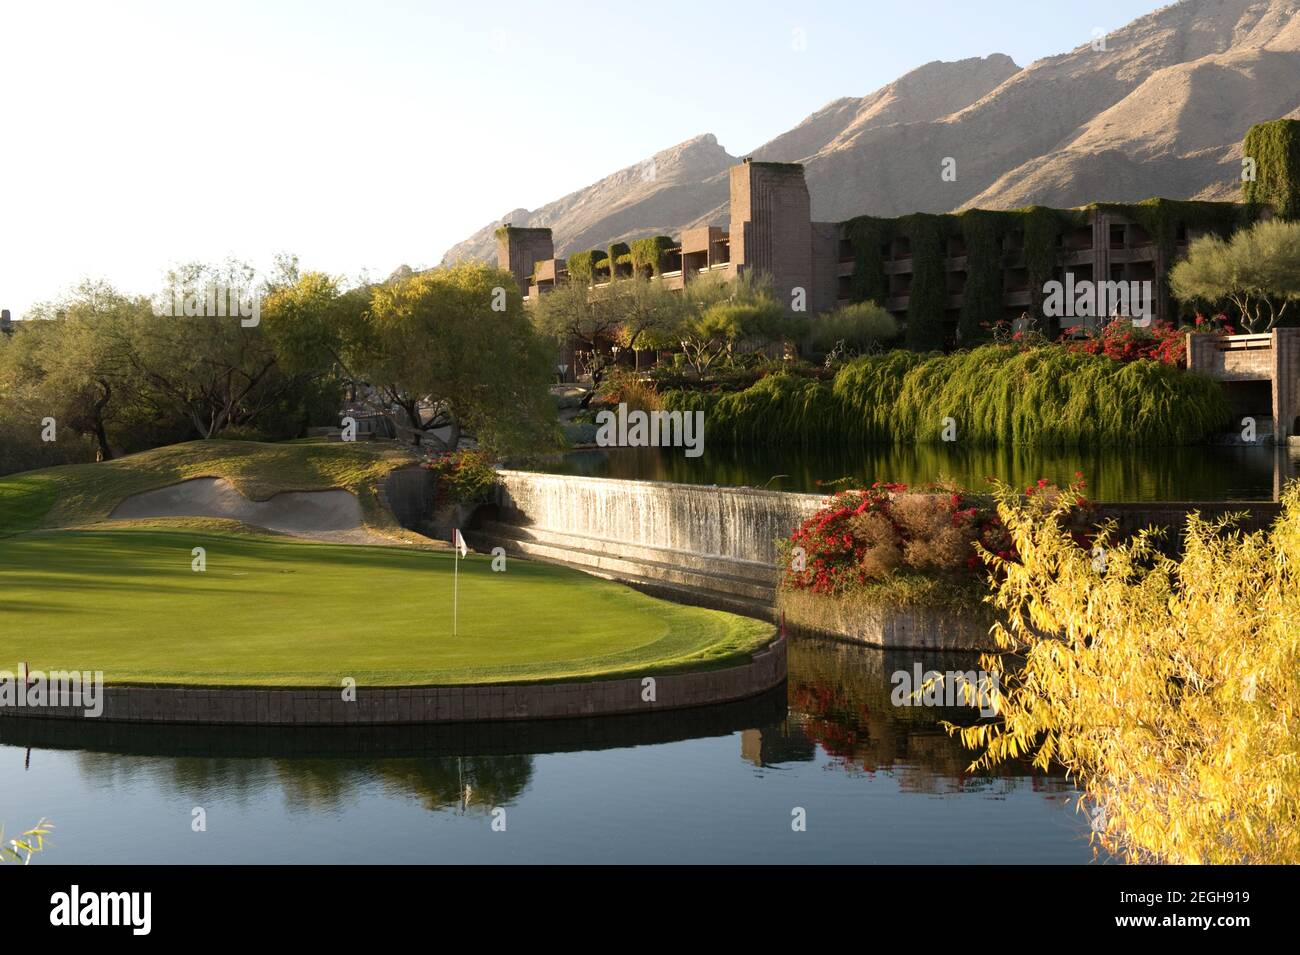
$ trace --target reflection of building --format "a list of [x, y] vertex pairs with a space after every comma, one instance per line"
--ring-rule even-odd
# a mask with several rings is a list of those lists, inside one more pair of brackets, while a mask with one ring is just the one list
[[798, 727], [788, 721], [777, 725], [763, 728], [744, 730], [741, 735], [741, 758], [760, 767], [790, 762], [809, 762], [815, 758], [816, 746]]

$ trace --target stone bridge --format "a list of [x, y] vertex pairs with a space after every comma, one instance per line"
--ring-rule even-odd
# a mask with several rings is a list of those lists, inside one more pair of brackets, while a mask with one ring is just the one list
[[1297, 434], [1296, 420], [1300, 410], [1300, 328], [1276, 328], [1265, 334], [1220, 336], [1189, 334], [1187, 338], [1187, 367], [1221, 382], [1233, 403], [1234, 414], [1258, 416], [1271, 415], [1275, 442], [1283, 444]]

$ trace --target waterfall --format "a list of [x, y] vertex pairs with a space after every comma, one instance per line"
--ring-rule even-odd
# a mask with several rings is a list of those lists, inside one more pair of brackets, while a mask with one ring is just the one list
[[794, 528], [821, 505], [823, 497], [741, 487], [723, 487], [608, 479], [507, 470], [499, 472], [501, 484], [498, 497], [503, 520], [544, 530], [638, 546], [652, 547], [693, 554], [772, 564], [777, 558], [776, 540], [788, 537]]

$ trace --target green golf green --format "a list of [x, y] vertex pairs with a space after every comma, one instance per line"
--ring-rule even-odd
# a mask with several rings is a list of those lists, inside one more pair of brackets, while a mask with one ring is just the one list
[[[447, 551], [323, 544], [221, 531], [126, 529], [37, 532], [0, 539], [0, 669], [14, 669], [21, 661], [38, 670], [100, 670], [108, 683], [337, 686], [349, 676], [360, 685], [445, 684], [552, 681], [661, 674], [741, 664], [773, 637], [772, 625], [726, 613], [663, 602], [620, 585], [563, 568], [510, 559], [504, 572], [493, 572], [490, 557], [472, 556], [460, 562], [454, 591], [453, 556]], [[196, 547], [205, 548], [206, 571], [192, 569]], [[453, 637], [453, 594], [458, 591], [458, 629]]]

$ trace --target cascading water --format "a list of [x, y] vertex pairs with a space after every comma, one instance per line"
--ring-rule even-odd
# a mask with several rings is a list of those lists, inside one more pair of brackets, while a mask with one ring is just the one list
[[819, 507], [823, 499], [817, 495], [797, 494], [740, 487], [720, 487], [606, 479], [516, 471], [500, 471], [499, 502], [504, 520], [545, 530], [625, 544], [770, 564], [777, 559], [776, 543]]

